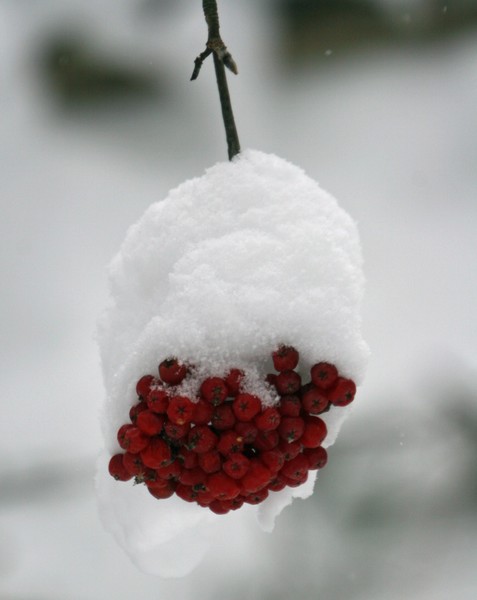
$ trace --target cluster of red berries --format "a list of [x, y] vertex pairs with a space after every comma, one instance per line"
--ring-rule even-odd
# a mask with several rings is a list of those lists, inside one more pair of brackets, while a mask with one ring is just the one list
[[209, 377], [202, 381], [198, 398], [193, 399], [180, 393], [179, 385], [188, 377], [189, 369], [173, 357], [159, 364], [159, 378], [146, 374], [137, 383], [138, 402], [130, 409], [130, 423], [121, 426], [117, 434], [118, 443], [125, 452], [114, 455], [109, 462], [109, 472], [116, 480], [125, 481], [134, 478], [136, 483], [144, 483], [155, 498], [164, 499], [175, 494], [184, 500], [198, 504], [220, 514], [239, 508], [245, 503], [257, 504], [266, 499], [270, 491], [278, 491], [287, 486], [296, 487], [307, 481], [308, 471], [324, 467], [327, 461], [327, 452], [321, 445], [327, 434], [325, 422], [318, 416], [333, 406], [345, 406], [353, 400], [357, 388], [352, 380], [341, 377], [334, 365], [322, 362], [311, 367], [311, 381], [304, 384], [297, 370], [299, 354], [292, 346], [281, 346], [271, 355], [277, 374], [268, 374], [266, 380], [278, 393], [279, 401], [275, 406], [263, 407], [260, 397], [240, 389], [244, 373], [234, 368], [224, 377]]

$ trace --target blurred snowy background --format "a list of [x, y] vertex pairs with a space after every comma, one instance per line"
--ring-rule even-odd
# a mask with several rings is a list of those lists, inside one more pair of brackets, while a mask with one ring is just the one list
[[96, 457], [102, 446], [98, 417], [103, 391], [94, 332], [98, 315], [107, 302], [106, 266], [118, 248], [129, 225], [171, 187], [227, 157], [212, 66], [206, 63], [198, 81], [189, 83], [194, 57], [203, 49], [206, 33], [199, 0], [96, 0], [0, 0], [0, 264], [1, 268], [0, 589], [0, 600], [206, 599], [443, 600], [474, 600], [477, 596], [477, 317], [476, 235], [477, 231], [477, 2], [473, 0], [245, 0], [220, 2], [223, 36], [239, 65], [240, 75], [229, 79], [242, 146], [276, 153], [305, 168], [359, 222], [368, 281], [363, 329], [373, 353], [366, 381], [310, 501], [296, 501], [279, 519], [273, 536], [257, 533], [246, 557], [221, 574], [210, 561], [188, 579], [162, 581], [138, 572], [98, 521], [93, 481]]

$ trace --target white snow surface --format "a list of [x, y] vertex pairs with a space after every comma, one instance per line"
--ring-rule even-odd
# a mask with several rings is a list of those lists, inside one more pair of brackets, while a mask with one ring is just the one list
[[[194, 365], [198, 377], [223, 374], [231, 367], [242, 368], [246, 374], [244, 390], [261, 394], [263, 404], [272, 404], [277, 398], [262, 382], [264, 374], [273, 371], [270, 354], [280, 343], [293, 345], [300, 351], [300, 368], [305, 378], [313, 362], [332, 361], [343, 375], [359, 383], [363, 380], [369, 350], [361, 335], [360, 307], [364, 288], [361, 251], [356, 225], [346, 212], [302, 170], [277, 156], [247, 149], [231, 162], [218, 163], [202, 176], [188, 181], [171, 191], [165, 200], [153, 204], [130, 230], [110, 269], [112, 303], [101, 319], [98, 333], [107, 398], [101, 420], [108, 453], [117, 453], [116, 430], [128, 420], [129, 407], [136, 402], [135, 383], [145, 373], [157, 374], [157, 363], [172, 355]], [[97, 485], [103, 522], [142, 570], [162, 576], [179, 577], [196, 567], [209, 549], [209, 528], [227, 527], [254, 514], [263, 530], [272, 531], [276, 515], [296, 497], [307, 498], [313, 491], [315, 473], [300, 487], [272, 493], [264, 503], [222, 516], [175, 498], [157, 501], [143, 487], [114, 481], [107, 472], [107, 455], [100, 460]], [[329, 429], [326, 445], [333, 443], [348, 409], [337, 408], [324, 415]]]

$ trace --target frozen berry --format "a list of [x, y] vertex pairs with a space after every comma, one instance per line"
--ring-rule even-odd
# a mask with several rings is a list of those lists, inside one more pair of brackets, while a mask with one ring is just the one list
[[179, 453], [178, 458], [181, 462], [184, 468], [188, 469], [192, 469], [198, 465], [198, 454], [192, 450], [189, 449], [184, 446], [180, 448], [180, 455]]
[[251, 421], [261, 410], [261, 402], [260, 398], [254, 395], [246, 393], [243, 393], [236, 396], [232, 404], [233, 411], [236, 417], [240, 421]]
[[198, 425], [191, 429], [188, 436], [188, 444], [189, 448], [197, 453], [202, 453], [210, 451], [216, 446], [218, 438], [207, 425]]
[[231, 405], [227, 403], [215, 407], [211, 421], [213, 427], [218, 430], [223, 430], [230, 429], [235, 425], [236, 419], [233, 411]]
[[288, 461], [294, 458], [302, 452], [302, 446], [300, 441], [289, 442], [283, 439], [281, 439], [278, 445], [278, 449], [284, 454], [285, 461]]
[[119, 481], [126, 481], [130, 480], [133, 476], [125, 467], [123, 461], [123, 454], [117, 454], [112, 456], [109, 462], [108, 469], [111, 476], [115, 479]]
[[168, 480], [172, 480], [176, 481], [180, 478], [183, 468], [181, 464], [177, 458], [169, 464], [165, 466], [156, 469], [156, 473], [158, 478]]
[[150, 391], [148, 395], [146, 400], [148, 408], [153, 412], [159, 414], [166, 414], [169, 402], [169, 395], [164, 389], [156, 388]]
[[284, 416], [299, 417], [302, 407], [299, 395], [285, 395], [281, 397], [280, 402], [278, 409], [281, 415]]
[[283, 371], [278, 374], [275, 385], [277, 390], [279, 394], [283, 395], [287, 395], [294, 394], [300, 390], [301, 386], [301, 377], [297, 372], [290, 370], [286, 370], [288, 371]]
[[183, 469], [180, 474], [179, 479], [180, 483], [190, 486], [197, 490], [200, 489], [206, 489], [207, 485], [206, 486], [208, 474], [200, 467], [196, 467], [192, 469]]
[[206, 473], [210, 474], [221, 470], [222, 466], [222, 461], [221, 456], [217, 450], [212, 450], [198, 455], [198, 463], [202, 470]]
[[306, 458], [308, 462], [309, 469], [314, 470], [323, 468], [327, 463], [328, 457], [325, 448], [319, 447], [313, 448], [308, 448], [304, 450], [303, 454]]
[[268, 407], [257, 415], [254, 419], [254, 423], [258, 430], [263, 431], [270, 431], [275, 429], [279, 426], [280, 422], [280, 413], [276, 408], [272, 407]]
[[236, 497], [240, 494], [240, 487], [236, 481], [223, 472], [211, 474], [208, 478], [207, 486], [210, 492], [215, 498], [222, 501], [225, 500], [230, 500]]
[[304, 410], [310, 414], [319, 414], [323, 412], [328, 407], [329, 401], [327, 397], [323, 391], [313, 385], [307, 388], [302, 395], [302, 403]]
[[135, 426], [130, 426], [125, 432], [123, 438], [123, 445], [122, 447], [131, 453], [138, 453], [142, 451], [148, 444], [150, 438], [145, 433]]
[[307, 459], [303, 454], [299, 454], [299, 455], [292, 459], [286, 462], [280, 472], [284, 476], [295, 481], [301, 481], [302, 477], [307, 474], [309, 468]]
[[151, 438], [150, 442], [146, 448], [140, 454], [142, 462], [147, 466], [153, 469], [157, 469], [167, 465], [171, 459], [171, 450], [169, 446], [165, 441], [158, 437]]
[[159, 434], [162, 430], [164, 422], [164, 416], [156, 414], [149, 410], [144, 410], [137, 416], [136, 423], [137, 427], [147, 435], [152, 436]]
[[138, 397], [145, 400], [147, 396], [152, 388], [157, 382], [157, 380], [154, 376], [150, 375], [145, 375], [139, 379], [136, 385], [136, 392]]
[[169, 498], [174, 494], [175, 490], [175, 486], [172, 482], [168, 482], [166, 486], [162, 487], [152, 487], [148, 486], [148, 490], [151, 495], [158, 499], [165, 499]]
[[345, 406], [352, 402], [355, 396], [356, 390], [356, 385], [352, 380], [339, 377], [336, 381], [334, 386], [328, 391], [328, 397], [331, 403], [336, 406]]
[[272, 358], [275, 369], [280, 372], [285, 371], [291, 370], [295, 369], [298, 364], [299, 360], [299, 355], [298, 351], [294, 348], [290, 346], [286, 346], [282, 345], [276, 351], [272, 353]]
[[278, 428], [278, 433], [285, 441], [290, 442], [296, 441], [301, 438], [303, 433], [305, 424], [302, 418], [298, 417], [284, 417], [281, 422]]
[[311, 369], [311, 379], [314, 385], [321, 389], [325, 390], [331, 387], [335, 382], [338, 376], [338, 371], [334, 365], [329, 363], [321, 362], [314, 365]]
[[307, 417], [305, 420], [305, 426], [303, 434], [300, 439], [300, 443], [306, 448], [315, 448], [319, 446], [325, 438], [327, 434], [327, 428], [325, 422], [318, 417]]
[[194, 403], [194, 407], [192, 417], [192, 422], [197, 425], [204, 425], [208, 424], [211, 420], [214, 412], [214, 407], [206, 400], [201, 398], [201, 399]]
[[246, 474], [242, 477], [241, 482], [243, 493], [248, 494], [256, 492], [266, 486], [272, 480], [272, 474], [270, 470], [257, 459], [252, 459], [249, 464], [249, 468]]
[[285, 457], [284, 453], [277, 448], [275, 448], [261, 453], [260, 458], [261, 462], [273, 473], [277, 473], [282, 468], [285, 461]]
[[277, 430], [272, 430], [268, 431], [259, 431], [255, 440], [254, 445], [258, 450], [263, 451], [271, 450], [277, 446], [280, 438]]
[[166, 437], [170, 440], [177, 442], [184, 441], [189, 432], [191, 428], [189, 423], [179, 424], [171, 422], [173, 421], [166, 420], [164, 424], [164, 433]]
[[217, 377], [209, 377], [202, 382], [200, 389], [201, 396], [210, 403], [216, 406], [224, 402], [229, 393], [227, 385], [224, 379]]
[[187, 396], [175, 396], [170, 399], [168, 408], [167, 409], [167, 416], [172, 423], [179, 425], [184, 425], [190, 423], [192, 420], [194, 409], [194, 404]]
[[249, 504], [255, 505], [260, 503], [264, 501], [268, 496], [269, 495], [268, 490], [269, 489], [264, 488], [260, 490], [252, 493], [244, 497], [244, 501]]
[[243, 438], [233, 430], [229, 430], [220, 434], [219, 440], [217, 444], [217, 449], [223, 456], [227, 456], [232, 453], [242, 452], [244, 445]]
[[159, 373], [160, 377], [164, 383], [171, 385], [177, 385], [181, 383], [185, 378], [187, 374], [187, 367], [183, 364], [179, 362], [177, 358], [168, 358], [160, 363], [159, 368]]
[[123, 424], [119, 429], [117, 433], [117, 440], [121, 448], [127, 450], [129, 442], [127, 440], [125, 436], [126, 432], [131, 428], [134, 426], [130, 424]]
[[146, 402], [145, 401], [141, 401], [136, 404], [132, 406], [129, 412], [129, 417], [131, 421], [132, 424], [136, 424], [136, 420], [139, 413], [147, 409], [148, 407]]
[[248, 458], [241, 453], [231, 453], [223, 464], [223, 471], [228, 475], [234, 479], [241, 479], [246, 473], [249, 467], [250, 461]]
[[234, 368], [235, 369], [231, 369], [225, 378], [225, 381], [228, 389], [231, 396], [236, 396], [240, 391], [240, 386], [242, 382], [244, 376], [244, 372], [242, 370]]
[[235, 431], [243, 438], [244, 444], [252, 444], [255, 440], [258, 434], [258, 430], [256, 426], [251, 422], [247, 422], [237, 421], [234, 427]]

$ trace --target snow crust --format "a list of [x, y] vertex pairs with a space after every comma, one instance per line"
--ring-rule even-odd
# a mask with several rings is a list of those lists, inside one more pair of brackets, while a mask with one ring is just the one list
[[[101, 319], [98, 335], [107, 397], [101, 421], [108, 453], [117, 453], [116, 430], [127, 421], [130, 406], [136, 402], [135, 383], [145, 373], [156, 373], [158, 362], [172, 355], [194, 365], [198, 376], [221, 375], [233, 366], [246, 370], [246, 390], [260, 393], [267, 405], [276, 401], [273, 393], [262, 384], [263, 373], [272, 372], [270, 353], [281, 343], [294, 345], [300, 352], [300, 366], [306, 377], [312, 364], [319, 361], [333, 362], [342, 374], [359, 384], [363, 378], [369, 350], [360, 332], [360, 307], [364, 286], [361, 251], [356, 225], [335, 200], [297, 166], [273, 155], [247, 149], [232, 161], [214, 165], [201, 177], [189, 180], [170, 192], [165, 200], [153, 204], [130, 230], [110, 269], [112, 303]], [[210, 527], [227, 528], [231, 521], [255, 515], [264, 531], [272, 531], [276, 516], [296, 497], [308, 497], [313, 491], [315, 473], [303, 486], [272, 494], [264, 503], [222, 516], [175, 498], [156, 501], [144, 487], [115, 482], [107, 472], [105, 453], [98, 470], [97, 485], [103, 522], [143, 571], [177, 578], [196, 567], [211, 547]], [[325, 417], [329, 430], [327, 445], [333, 443], [348, 409], [329, 411]]]

